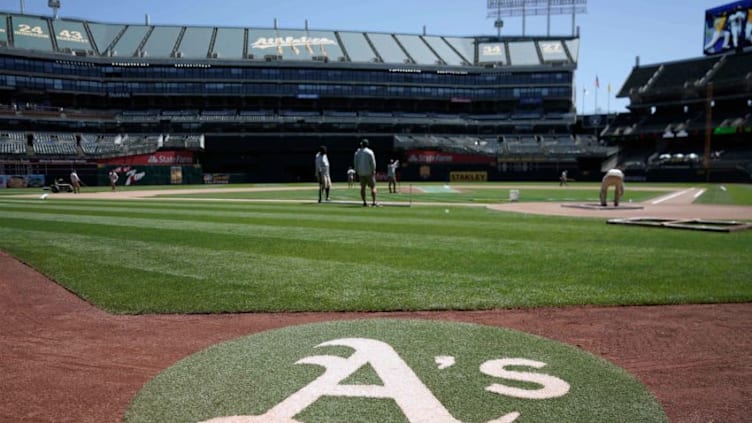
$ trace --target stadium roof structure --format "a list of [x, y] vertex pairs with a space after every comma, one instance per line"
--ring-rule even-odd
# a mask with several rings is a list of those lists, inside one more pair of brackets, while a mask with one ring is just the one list
[[752, 51], [740, 53], [733, 53], [717, 56], [705, 57], [641, 66], [635, 66], [617, 95], [620, 98], [630, 98], [632, 105], [663, 103], [677, 101], [684, 102], [705, 101], [708, 86], [712, 83], [714, 96], [747, 98], [752, 96]]
[[471, 37], [405, 34], [351, 31], [238, 27], [124, 24], [91, 22], [84, 20], [62, 19], [0, 11], [0, 51], [4, 50], [84, 57], [162, 60], [193, 62], [197, 61], [294, 62], [324, 62], [350, 64], [370, 64], [454, 67], [507, 67], [558, 66], [574, 69], [577, 64], [580, 44], [578, 36], [550, 37]]

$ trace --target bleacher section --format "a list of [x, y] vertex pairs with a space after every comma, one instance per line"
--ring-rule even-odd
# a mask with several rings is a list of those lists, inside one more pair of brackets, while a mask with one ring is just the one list
[[540, 135], [542, 147], [546, 154], [551, 155], [556, 155], [575, 156], [580, 154], [581, 150], [576, 144], [572, 136], [570, 135]]
[[9, 132], [0, 132], [0, 155], [26, 155], [27, 151], [25, 136], [23, 133]]
[[75, 136], [71, 134], [43, 133], [34, 133], [32, 144], [33, 150], [36, 155], [55, 156], [77, 156], [78, 154], [77, 146]]
[[643, 118], [638, 117], [630, 113], [620, 113], [605, 127], [601, 135], [613, 137], [628, 136], [634, 134], [636, 129], [642, 122]]
[[265, 121], [269, 119], [274, 118], [275, 115], [273, 111], [269, 110], [241, 110], [239, 113], [238, 119], [242, 121]]
[[680, 89], [702, 83], [708, 75], [708, 73], [719, 62], [719, 58], [710, 58], [687, 62], [672, 63], [664, 65], [662, 70], [657, 76], [650, 87], [654, 90], [671, 90]]
[[140, 154], [148, 154], [157, 151], [163, 144], [164, 136], [159, 134], [149, 134], [147, 135], [124, 135], [122, 142], [124, 147], [131, 155]]
[[544, 154], [544, 151], [536, 135], [503, 135], [503, 151], [509, 155], [537, 155], [539, 156]]
[[179, 122], [182, 121], [190, 122], [191, 121], [198, 121], [200, 114], [198, 110], [192, 110], [162, 110], [160, 116], [160, 120], [167, 120]]
[[203, 149], [204, 143], [204, 135], [178, 134], [168, 134], [163, 137], [163, 147], [167, 149], [192, 150], [199, 150]]
[[394, 135], [394, 142], [395, 150], [429, 149], [446, 152], [492, 156], [496, 156], [499, 152], [499, 146], [496, 139], [467, 136], [418, 135]]
[[[619, 162], [627, 169], [627, 173], [655, 181], [720, 179], [730, 181], [749, 181], [752, 177], [752, 154], [749, 142], [752, 138], [752, 51], [692, 59], [634, 68], [617, 97], [629, 97], [631, 113], [618, 114], [600, 134], [607, 143], [620, 149]], [[707, 148], [709, 152], [708, 157], [704, 157]]]
[[119, 157], [153, 153], [161, 149], [203, 151], [205, 146], [205, 138], [203, 134], [84, 134], [62, 133], [32, 133], [32, 144], [27, 148], [26, 134], [18, 132], [0, 132], [0, 156], [12, 156], [29, 158], [33, 157], [53, 159], [69, 159], [89, 158], [93, 159]]
[[235, 121], [237, 118], [237, 111], [233, 109], [229, 110], [205, 110], [200, 113], [199, 120], [203, 122], [224, 122]]
[[496, 124], [513, 125], [519, 123], [527, 124], [538, 123], [570, 125], [576, 120], [575, 113], [545, 112], [541, 110], [521, 110], [508, 113], [482, 114], [465, 114], [368, 111], [340, 111], [326, 110], [322, 111], [294, 110], [238, 110], [232, 109], [199, 111], [195, 110], [175, 111], [154, 109], [122, 111], [116, 114], [116, 120], [123, 122], [141, 122], [146, 123], [162, 121], [194, 123], [207, 122], [263, 122], [282, 123], [303, 120], [320, 123], [327, 122], [357, 123], [380, 122], [407, 124], [475, 125]]
[[[748, 125], [748, 117], [752, 112], [752, 52], [700, 58], [634, 68], [617, 97], [630, 97], [632, 113], [618, 115], [601, 134], [608, 138], [628, 136], [649, 136], [659, 138], [681, 138], [704, 133], [707, 123], [706, 114], [708, 93], [712, 90], [713, 100], [711, 123], [712, 127], [737, 128], [743, 132]], [[726, 97], [734, 99], [726, 101]]]
[[617, 95], [617, 97], [625, 97], [632, 93], [639, 92], [644, 87], [645, 87], [661, 66], [659, 65], [653, 65], [655, 66], [635, 67], [632, 72], [628, 77], [621, 90]]
[[569, 134], [548, 134], [544, 135], [524, 134], [507, 134], [500, 136], [501, 142], [497, 141], [497, 137], [450, 136], [442, 135], [403, 135], [395, 135], [395, 148], [399, 150], [424, 149], [467, 154], [497, 155], [500, 159], [506, 156], [535, 156], [552, 160], [572, 160], [580, 155], [589, 156], [601, 156], [605, 157], [618, 153], [617, 148], [601, 145], [595, 135], [578, 135], [574, 137]]
[[[129, 156], [188, 149], [181, 157], [191, 157], [207, 173], [236, 173], [241, 181], [302, 181], [310, 179], [310, 151], [321, 144], [327, 144], [332, 157], [350, 157], [358, 139], [369, 138], [378, 156], [408, 148], [444, 151], [457, 161], [423, 174], [411, 169], [416, 177], [444, 180], [449, 173], [465, 166], [489, 174], [489, 179], [529, 177], [547, 179], [565, 161], [569, 169], [579, 154], [591, 154], [571, 137], [577, 118], [572, 96], [580, 44], [578, 34], [527, 36], [451, 36], [276, 28], [235, 28], [212, 26], [107, 24], [77, 19], [58, 20], [9, 12], [0, 21], [0, 28], [9, 34], [8, 45], [0, 50], [0, 103], [26, 106], [0, 108], [0, 129], [27, 131], [25, 160], [51, 163], [63, 158], [96, 166], [115, 164], [114, 156], [158, 163], [160, 158]], [[59, 34], [74, 27], [87, 36], [75, 46]], [[20, 23], [31, 24], [43, 32], [34, 36], [13, 30]], [[333, 159], [333, 174], [343, 175], [346, 161]], [[589, 158], [588, 168], [596, 170], [598, 158]], [[518, 165], [499, 165], [501, 156]]]
[[722, 65], [713, 76], [713, 82], [720, 84], [737, 84], [742, 81], [752, 81], [752, 54], [744, 54], [740, 55], [731, 55], [723, 56], [725, 59]]
[[125, 151], [122, 147], [122, 136], [118, 135], [102, 135], [82, 134], [80, 144], [82, 150], [85, 155], [95, 158], [99, 158], [114, 157], [124, 155]]
[[749, 81], [752, 77], [752, 51], [749, 52], [699, 58], [661, 64], [634, 67], [616, 97], [630, 97], [636, 105], [665, 96], [674, 98], [683, 93], [683, 97], [688, 100], [699, 97], [699, 101], [705, 97], [707, 84], [713, 83], [716, 89], [727, 88], [729, 84], [737, 86], [744, 81]]

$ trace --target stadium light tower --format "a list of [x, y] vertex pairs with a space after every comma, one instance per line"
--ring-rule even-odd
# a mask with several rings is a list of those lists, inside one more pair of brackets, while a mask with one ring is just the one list
[[48, 0], [48, 7], [52, 8], [53, 10], [53, 19], [57, 19], [58, 17], [58, 11], [61, 6], [61, 4], [60, 0]]
[[572, 14], [572, 34], [575, 35], [575, 16], [579, 13], [586, 13], [586, 8], [587, 0], [487, 0], [488, 18], [495, 18], [494, 25], [497, 29], [499, 37], [500, 31], [503, 24], [502, 17], [511, 17], [522, 16], [523, 20], [523, 29], [522, 34], [524, 37], [526, 30], [526, 20], [527, 16], [547, 15], [547, 36], [550, 36], [550, 19], [551, 15], [559, 15]]

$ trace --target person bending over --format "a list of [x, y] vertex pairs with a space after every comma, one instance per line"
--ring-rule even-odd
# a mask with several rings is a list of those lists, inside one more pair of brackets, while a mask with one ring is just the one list
[[603, 177], [600, 192], [600, 204], [605, 207], [607, 204], [607, 196], [609, 188], [612, 186], [614, 187], [614, 206], [619, 207], [619, 202], [624, 192], [624, 174], [619, 168], [615, 168], [608, 171]]

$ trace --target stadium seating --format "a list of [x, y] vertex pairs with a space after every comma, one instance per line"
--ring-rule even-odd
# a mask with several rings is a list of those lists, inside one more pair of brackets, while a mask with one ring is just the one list
[[580, 154], [580, 148], [576, 145], [572, 136], [570, 135], [540, 135], [541, 145], [546, 155], [554, 155], [575, 156]]
[[81, 134], [80, 146], [85, 155], [96, 157], [112, 157], [124, 154], [121, 146], [122, 137], [119, 135], [103, 135]]
[[125, 150], [125, 153], [130, 155], [143, 154], [147, 154], [155, 152], [163, 146], [164, 136], [160, 134], [147, 134], [145, 135], [126, 135], [123, 139], [122, 144]]
[[55, 133], [34, 133], [32, 144], [33, 150], [36, 155], [55, 156], [78, 156], [78, 151], [74, 134]]
[[200, 113], [198, 120], [204, 122], [228, 122], [237, 120], [237, 110], [233, 109], [227, 109], [225, 110], [205, 110]]
[[541, 119], [543, 115], [542, 110], [519, 110], [511, 113], [510, 119], [515, 120], [530, 120]]
[[167, 119], [178, 122], [181, 121], [199, 121], [199, 110], [194, 110], [188, 109], [186, 110], [162, 110], [160, 115], [160, 119], [163, 120]]
[[242, 121], [259, 122], [263, 122], [276, 119], [276, 116], [273, 111], [267, 110], [241, 110], [238, 115], [238, 119]]
[[[165, 136], [157, 134], [120, 134], [116, 135], [108, 134], [81, 134], [81, 149], [85, 155], [93, 157], [102, 158], [153, 153], [163, 146]], [[187, 144], [187, 137], [181, 137], [179, 136], [175, 139], [181, 139], [180, 143], [185, 149]]]
[[469, 136], [424, 135], [403, 135], [394, 135], [394, 141], [395, 149], [400, 150], [427, 149], [448, 152], [478, 155], [495, 156], [499, 153], [499, 146], [496, 138], [485, 138]]
[[168, 134], [163, 136], [163, 143], [161, 147], [171, 149], [181, 149], [198, 150], [202, 149], [204, 144], [202, 135], [188, 134]]
[[631, 93], [639, 92], [644, 87], [645, 87], [658, 70], [660, 66], [656, 65], [654, 66], [634, 67], [628, 78], [617, 97], [621, 97], [629, 95]]
[[544, 151], [535, 135], [513, 135], [503, 135], [503, 150], [506, 154], [513, 155], [543, 155]]
[[724, 56], [724, 61], [722, 65], [712, 77], [712, 81], [716, 83], [738, 83], [739, 81], [752, 80], [752, 54], [746, 54], [742, 55], [730, 55]]
[[[38, 132], [33, 142], [22, 138], [16, 146], [27, 146], [29, 159], [50, 162], [60, 157], [87, 161], [90, 166], [115, 162], [99, 159], [152, 153], [162, 149], [203, 151], [194, 157], [207, 173], [234, 172], [249, 181], [259, 178], [296, 181], [310, 179], [310, 150], [326, 140], [333, 158], [351, 156], [356, 139], [369, 137], [378, 155], [409, 149], [429, 149], [484, 157], [468, 158], [470, 167], [481, 164], [489, 179], [546, 178], [563, 163], [575, 174], [570, 164], [584, 158], [581, 173], [596, 179], [599, 167], [614, 155], [615, 144], [602, 145], [594, 130], [602, 128], [576, 116], [572, 93], [579, 47], [579, 36], [531, 36], [521, 40], [490, 36], [468, 37], [425, 36], [351, 31], [312, 31], [280, 29], [108, 24], [68, 20], [61, 22], [34, 16], [44, 26], [76, 24], [86, 29], [82, 55], [71, 58], [70, 46], [57, 46], [59, 34], [49, 33], [50, 49], [40, 53], [12, 36], [12, 24], [20, 15], [14, 14], [5, 21], [10, 45], [0, 55], [0, 102], [32, 103], [17, 110], [0, 105], [0, 129], [24, 131], [31, 127]], [[674, 110], [647, 113], [656, 96], [673, 95], [702, 78], [723, 80], [732, 63], [747, 64], [744, 60], [729, 57], [725, 59], [707, 58], [686, 66], [681, 62], [635, 68], [624, 88], [636, 101], [631, 118], [617, 117], [602, 136], [611, 139], [631, 134], [637, 138], [693, 131], [699, 108], [678, 120]], [[749, 110], [734, 115], [719, 106], [715, 118], [723, 127], [742, 128], [749, 120]], [[507, 168], [486, 165], [485, 158], [496, 156], [496, 163], [518, 163]], [[429, 177], [436, 180], [449, 177], [441, 171], [431, 170]], [[696, 100], [702, 93], [698, 90], [681, 94]], [[483, 57], [498, 50], [504, 58]], [[76, 134], [72, 142], [61, 135]], [[589, 136], [571, 136], [581, 130]], [[413, 177], [425, 177], [412, 168]], [[269, 165], [284, 160], [286, 166]], [[334, 167], [347, 161], [333, 160]], [[37, 116], [44, 122], [34, 126]]]
[[15, 142], [0, 140], [0, 154], [7, 155], [24, 155], [27, 153], [25, 144]]
[[159, 121], [160, 117], [160, 110], [125, 110], [116, 116], [117, 120], [128, 121], [135, 121], [154, 122]]
[[467, 116], [467, 119], [477, 121], [507, 121], [510, 117], [510, 113], [497, 113], [493, 114], [472, 114]]
[[653, 83], [652, 89], [657, 90], [670, 90], [687, 86], [694, 86], [696, 82], [703, 80], [718, 61], [718, 57], [711, 58], [688, 62], [686, 61], [664, 65], [662, 72], [657, 77]]

